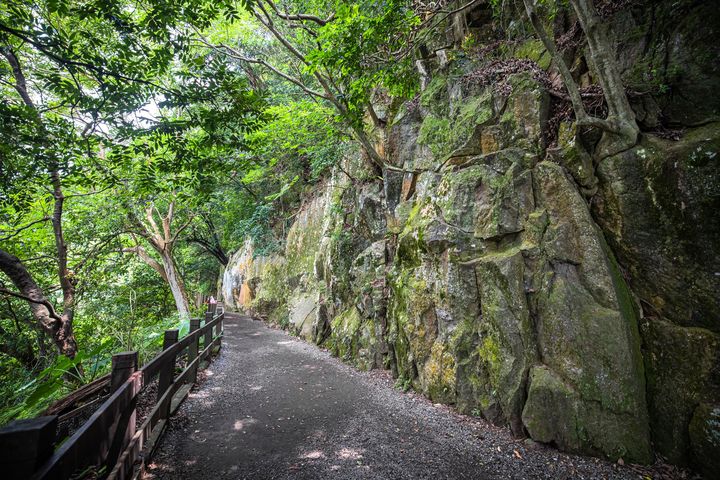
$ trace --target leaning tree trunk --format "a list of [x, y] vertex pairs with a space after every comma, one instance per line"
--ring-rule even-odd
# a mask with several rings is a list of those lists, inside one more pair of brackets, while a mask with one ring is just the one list
[[[75, 306], [75, 281], [68, 267], [68, 254], [62, 226], [62, 218], [65, 199], [61, 182], [60, 167], [57, 158], [51, 155], [49, 165], [54, 205], [51, 221], [53, 228], [56, 249], [59, 281], [63, 296], [63, 309], [61, 314], [56, 313], [51, 303], [47, 301], [42, 292], [26, 268], [18, 258], [5, 252], [0, 255], [0, 267], [11, 279], [21, 293], [4, 292], [28, 300], [34, 316], [43, 329], [48, 332], [61, 353], [73, 359], [77, 352], [77, 345], [72, 328]], [[50, 139], [41, 114], [27, 90], [27, 82], [17, 57], [11, 47], [1, 48], [0, 52], [10, 65], [15, 82], [14, 87], [22, 99], [23, 103], [36, 115], [35, 120], [44, 136], [42, 142], [49, 145]]]
[[189, 306], [185, 289], [184, 283], [178, 272], [177, 266], [171, 252], [164, 251], [160, 253], [161, 258], [167, 281], [172, 293], [176, 306], [177, 310], [181, 317], [185, 318], [189, 318]]
[[4, 293], [26, 300], [36, 321], [52, 340], [60, 353], [70, 358], [74, 358], [77, 352], [77, 346], [72, 327], [72, 318], [65, 315], [57, 313], [20, 259], [0, 248], [0, 270], [7, 275], [18, 290], [18, 293], [3, 290]]
[[[125, 251], [135, 253], [160, 274], [163, 279], [168, 283], [176, 305], [177, 310], [181, 317], [189, 318], [189, 306], [184, 284], [173, 256], [173, 250], [179, 235], [191, 224], [192, 218], [172, 233], [172, 222], [174, 217], [175, 201], [169, 203], [167, 215], [162, 216], [152, 203], [145, 210], [145, 221], [140, 220], [130, 206], [129, 211], [129, 217], [138, 234], [145, 239], [161, 258], [161, 263], [152, 258], [138, 243], [135, 247], [122, 249]], [[156, 213], [161, 221], [159, 225], [154, 217]]]

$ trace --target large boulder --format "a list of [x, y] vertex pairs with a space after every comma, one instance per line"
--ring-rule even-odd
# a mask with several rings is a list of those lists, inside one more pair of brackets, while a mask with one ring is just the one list
[[[526, 256], [531, 266], [529, 274], [530, 304], [535, 320], [535, 338], [543, 370], [536, 370], [530, 381], [528, 398], [523, 410], [523, 420], [531, 436], [546, 441], [549, 437], [556, 443], [573, 450], [648, 462], [651, 458], [645, 398], [644, 373], [636, 314], [626, 285], [600, 231], [593, 221], [586, 204], [569, 178], [558, 165], [542, 162], [533, 171], [533, 183], [536, 201], [547, 217], [547, 223], [538, 245], [528, 248]], [[557, 409], [547, 410], [548, 398], [566, 398], [574, 407], [570, 410]]]
[[694, 409], [701, 402], [712, 402], [720, 393], [720, 373], [717, 366], [720, 358], [720, 257], [716, 251], [720, 241], [720, 158], [720, 124], [714, 123], [687, 132], [680, 141], [673, 142], [645, 135], [638, 146], [603, 161], [598, 168], [599, 194], [594, 200], [594, 215], [623, 267], [633, 292], [640, 300], [643, 314], [642, 329], [648, 384], [648, 399], [654, 443], [658, 451], [674, 463], [689, 463], [693, 457], [690, 447], [688, 427]]

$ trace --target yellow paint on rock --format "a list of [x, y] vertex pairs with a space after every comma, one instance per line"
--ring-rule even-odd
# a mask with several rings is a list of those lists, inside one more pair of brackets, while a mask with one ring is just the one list
[[253, 299], [253, 295], [249, 285], [247, 281], [241, 285], [240, 293], [238, 300], [240, 305], [245, 307], [249, 307]]

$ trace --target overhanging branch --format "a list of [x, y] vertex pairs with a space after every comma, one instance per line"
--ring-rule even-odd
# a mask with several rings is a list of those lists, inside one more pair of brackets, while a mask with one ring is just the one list
[[296, 21], [310, 21], [315, 23], [321, 26], [324, 26], [331, 22], [335, 19], [335, 13], [333, 12], [328, 18], [324, 19], [320, 17], [313, 15], [300, 13], [298, 14], [290, 14], [286, 12], [285, 13], [281, 12], [271, 0], [266, 0], [273, 10], [277, 16], [285, 20]]
[[24, 300], [33, 303], [45, 306], [49, 312], [49, 316], [54, 319], [61, 322], [62, 320], [60, 316], [56, 312], [53, 305], [45, 299], [34, 299], [28, 296], [0, 287], [0, 293]]

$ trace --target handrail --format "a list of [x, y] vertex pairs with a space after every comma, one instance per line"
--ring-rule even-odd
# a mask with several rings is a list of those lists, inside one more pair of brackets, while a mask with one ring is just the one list
[[[53, 451], [58, 416], [54, 415], [13, 422], [0, 431], [0, 445], [22, 445], [22, 454], [19, 448], [0, 448], [0, 463], [3, 467], [3, 478], [65, 479], [82, 469], [105, 466], [110, 479], [136, 478], [143, 469], [160, 437], [170, 416], [186, 397], [191, 387], [196, 383], [197, 373], [202, 361], [210, 357], [214, 349], [220, 350], [223, 333], [224, 309], [210, 304], [203, 326], [200, 319], [191, 319], [191, 331], [178, 342], [177, 330], [165, 331], [163, 350], [141, 368], [137, 370], [137, 351], [113, 355], [113, 370], [108, 380], [113, 392], [78, 430]], [[137, 431], [135, 431], [136, 406], [139, 394], [158, 376], [157, 398], [154, 407]], [[187, 366], [178, 376], [174, 375], [177, 357], [186, 349], [188, 353]], [[201, 337], [204, 342], [200, 351]]]

